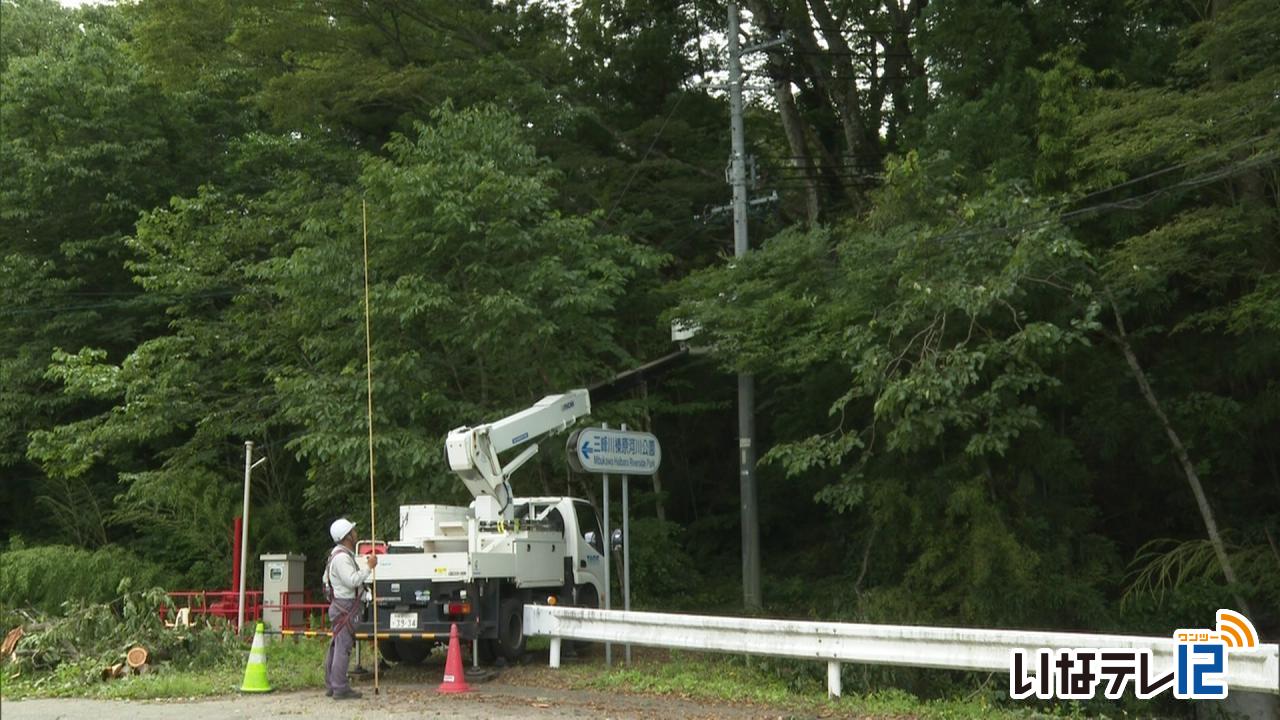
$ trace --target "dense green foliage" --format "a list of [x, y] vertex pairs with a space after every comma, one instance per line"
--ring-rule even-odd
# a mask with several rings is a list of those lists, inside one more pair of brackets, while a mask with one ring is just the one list
[[28, 606], [50, 612], [58, 611], [62, 603], [71, 598], [88, 603], [106, 603], [116, 600], [127, 587], [152, 587], [169, 577], [169, 571], [149, 562], [118, 546], [110, 546], [91, 551], [67, 545], [46, 545], [37, 547], [12, 549], [0, 555], [0, 607], [14, 608]]
[[[0, 533], [51, 546], [12, 553], [3, 566], [30, 569], [37, 554], [122, 547], [162, 569], [166, 584], [226, 585], [246, 438], [269, 460], [255, 474], [251, 553], [297, 549], [320, 557], [332, 516], [368, 518], [362, 238], [367, 217], [379, 529], [392, 526], [398, 503], [466, 500], [442, 462], [440, 441], [449, 428], [503, 415], [547, 393], [596, 382], [668, 351], [667, 321], [696, 321], [707, 355], [610, 403], [596, 403], [595, 419], [652, 429], [665, 444], [662, 476], [634, 487], [636, 591], [651, 606], [733, 607], [740, 568], [732, 370], [757, 374], [766, 606], [775, 611], [857, 619], [1154, 631], [1205, 621], [1215, 607], [1243, 604], [1266, 637], [1280, 628], [1280, 137], [1280, 8], [1266, 0], [1209, 2], [745, 2], [753, 38], [789, 31], [788, 42], [751, 60], [774, 90], [750, 95], [748, 141], [759, 162], [755, 196], [780, 195], [752, 211], [753, 254], [729, 263], [731, 227], [709, 208], [726, 202], [727, 103], [703, 82], [724, 68], [715, 37], [725, 16], [722, 2], [475, 3], [242, 0], [166, 1], [66, 10], [47, 0], [1, 0], [0, 117]], [[517, 476], [517, 493], [598, 495], [598, 482], [570, 474], [557, 452], [544, 452]], [[33, 585], [6, 598], [49, 603], [57, 598]]]

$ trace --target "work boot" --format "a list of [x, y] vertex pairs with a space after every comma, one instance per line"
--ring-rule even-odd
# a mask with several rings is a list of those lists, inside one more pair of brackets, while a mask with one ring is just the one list
[[328, 697], [332, 697], [333, 695], [333, 689], [331, 688], [327, 688], [326, 691], [326, 696]]
[[349, 688], [344, 690], [335, 691], [332, 696], [334, 700], [359, 699], [362, 697], [362, 693], [358, 691]]

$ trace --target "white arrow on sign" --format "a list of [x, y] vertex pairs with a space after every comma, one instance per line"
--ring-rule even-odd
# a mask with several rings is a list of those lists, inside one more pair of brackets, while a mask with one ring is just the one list
[[657, 472], [661, 459], [661, 447], [656, 437], [651, 433], [593, 428], [584, 428], [570, 435], [566, 449], [571, 467], [580, 472], [606, 474], [651, 475]]

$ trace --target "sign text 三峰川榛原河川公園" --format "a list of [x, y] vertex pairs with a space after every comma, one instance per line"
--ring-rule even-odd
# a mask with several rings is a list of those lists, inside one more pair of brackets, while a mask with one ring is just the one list
[[586, 428], [573, 434], [566, 449], [572, 465], [580, 472], [650, 475], [656, 472], [661, 463], [661, 447], [656, 437], [649, 433], [593, 428]]

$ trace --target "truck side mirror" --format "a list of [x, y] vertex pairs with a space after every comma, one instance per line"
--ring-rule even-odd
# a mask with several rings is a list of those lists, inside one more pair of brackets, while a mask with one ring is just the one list
[[614, 551], [620, 551], [623, 547], [623, 535], [621, 529], [614, 529], [611, 533], [611, 546]]

